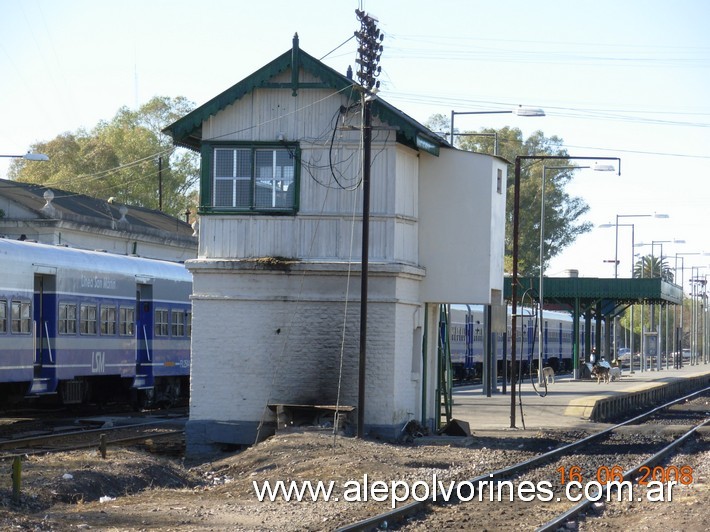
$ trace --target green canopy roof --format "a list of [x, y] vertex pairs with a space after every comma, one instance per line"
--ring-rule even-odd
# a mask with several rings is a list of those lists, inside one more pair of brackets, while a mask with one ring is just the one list
[[[543, 277], [544, 308], [549, 309], [573, 311], [576, 300], [582, 310], [594, 308], [600, 303], [604, 315], [615, 314], [632, 304], [638, 303], [657, 304], [661, 303], [682, 304], [682, 287], [658, 278], [639, 279], [593, 278], [569, 277], [559, 278]], [[538, 301], [539, 278], [519, 277], [518, 296], [523, 303], [526, 296]], [[507, 300], [512, 297], [511, 277], [505, 277], [504, 295]]]

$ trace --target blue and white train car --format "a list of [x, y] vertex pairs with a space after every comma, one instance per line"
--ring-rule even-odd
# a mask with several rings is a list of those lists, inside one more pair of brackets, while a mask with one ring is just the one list
[[6, 396], [16, 395], [24, 389], [23, 395], [36, 396], [58, 393], [64, 403], [76, 403], [88, 400], [110, 401], [122, 394], [141, 403], [152, 401], [172, 401], [188, 393], [190, 360], [191, 306], [189, 299], [192, 285], [190, 274], [183, 264], [26, 242], [0, 239], [0, 356], [0, 383]]
[[[451, 362], [455, 380], [467, 380], [481, 375], [483, 359], [485, 329], [482, 306], [473, 305], [466, 308], [451, 306], [449, 321], [449, 331]], [[552, 366], [556, 371], [572, 369], [573, 334], [572, 319], [569, 313], [546, 311], [543, 328], [543, 364]], [[517, 339], [518, 359], [524, 372], [536, 365], [538, 356], [538, 328], [536, 316], [522, 316], [518, 321]], [[499, 374], [502, 369], [504, 340], [501, 335], [495, 335], [495, 350]], [[506, 341], [506, 357], [509, 361], [512, 337], [510, 311], [508, 307], [508, 331]], [[580, 322], [580, 342], [584, 337], [584, 323]]]

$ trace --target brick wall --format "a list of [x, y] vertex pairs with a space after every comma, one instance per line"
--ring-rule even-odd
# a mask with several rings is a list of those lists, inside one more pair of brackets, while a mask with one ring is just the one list
[[[340, 382], [340, 405], [357, 406], [360, 306], [360, 272], [352, 273], [348, 295], [348, 279], [343, 265], [320, 266], [315, 272], [303, 263], [279, 270], [252, 269], [243, 261], [222, 261], [219, 265], [207, 260], [189, 267], [193, 273], [193, 330], [190, 419], [188, 426], [188, 447], [200, 448], [214, 442], [248, 444], [254, 442], [256, 428], [261, 421], [273, 421], [273, 413], [265, 408], [268, 403], [336, 404]], [[390, 264], [383, 272], [373, 268], [369, 277], [368, 334], [366, 376], [366, 428], [376, 432], [393, 433], [416, 412], [418, 399], [418, 361], [421, 356], [421, 322], [416, 297], [420, 274], [417, 270], [394, 271]]]

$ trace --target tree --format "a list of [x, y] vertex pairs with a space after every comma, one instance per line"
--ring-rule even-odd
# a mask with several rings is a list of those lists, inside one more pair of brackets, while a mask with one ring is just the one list
[[[435, 114], [430, 116], [425, 125], [433, 132], [445, 139], [451, 142], [451, 139], [449, 135], [450, 131], [450, 119], [442, 114]], [[454, 133], [458, 133], [458, 128], [456, 128]]]
[[[590, 209], [582, 198], [570, 196], [564, 189], [574, 176], [574, 170], [550, 170], [546, 172], [545, 197], [545, 236], [543, 254], [543, 260], [545, 267], [553, 256], [557, 255], [580, 235], [592, 229], [592, 223], [576, 221]], [[531, 160], [524, 163], [521, 168], [519, 247], [518, 268], [521, 276], [537, 276], [540, 270], [540, 219], [541, 205], [542, 161]], [[463, 133], [455, 132], [457, 139], [456, 144], [462, 149], [483, 153], [493, 154], [497, 142], [499, 155], [509, 161], [514, 161], [517, 155], [544, 155], [567, 156], [562, 139], [556, 136], [546, 137], [540, 130], [524, 141], [521, 130], [514, 128], [506, 127], [500, 130], [486, 129]], [[512, 162], [508, 169], [506, 220], [506, 248], [505, 267], [508, 272], [512, 271], [512, 231], [514, 168]], [[444, 131], [435, 129], [442, 136], [450, 130], [450, 124], [443, 115], [433, 115], [427, 122], [428, 127], [445, 127]], [[568, 166], [574, 169], [574, 160], [554, 160], [554, 167]]]
[[648, 255], [640, 258], [634, 265], [634, 278], [655, 278], [660, 277], [665, 281], [672, 283], [674, 280], [674, 274], [672, 270], [665, 260], [652, 255]]
[[162, 128], [188, 113], [194, 108], [194, 104], [183, 97], [155, 97], [135, 111], [123, 106], [110, 122], [101, 121], [89, 132], [83, 129], [58, 135], [54, 140], [33, 144], [32, 151], [48, 154], [50, 161], [40, 164], [27, 164], [22, 160], [15, 160], [9, 169], [9, 178], [23, 182], [40, 184], [104, 199], [114, 198], [117, 202], [158, 210], [162, 198], [162, 211], [175, 216], [182, 216], [185, 210], [195, 205], [193, 190], [199, 179], [199, 157], [195, 153], [173, 147], [172, 140], [161, 132]]

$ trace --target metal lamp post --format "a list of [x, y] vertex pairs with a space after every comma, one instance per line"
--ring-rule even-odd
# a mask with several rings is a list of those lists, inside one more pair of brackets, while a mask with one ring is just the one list
[[[517, 320], [518, 272], [519, 246], [520, 206], [521, 171], [521, 160], [555, 160], [559, 161], [576, 160], [610, 160], [617, 161], [618, 167], [618, 172], [620, 176], [621, 159], [614, 157], [595, 157], [548, 155], [518, 155], [515, 159], [514, 182], [513, 227], [512, 271], [511, 286], [512, 310], [511, 361], [511, 393], [510, 424], [511, 428], [516, 428], [515, 417], [515, 382], [516, 378]], [[573, 366], [576, 378], [578, 378], [578, 353], [575, 349], [573, 356]], [[575, 334], [578, 334], [578, 324], [574, 324]]]
[[[682, 354], [683, 348], [684, 307], [684, 271], [687, 269], [691, 269], [691, 279], [692, 277], [692, 267], [685, 267], [684, 262], [685, 256], [697, 256], [700, 255], [705, 256], [709, 254], [705, 252], [684, 252], [675, 254], [675, 266], [676, 272], [680, 268], [681, 276], [680, 286], [682, 287], [681, 294], [680, 323], [680, 337], [676, 342], [679, 355], [676, 365], [677, 368], [681, 368], [683, 364], [683, 358]], [[678, 269], [678, 261], [679, 257], [681, 261], [681, 267]], [[676, 335], [677, 333], [677, 326], [676, 328]], [[676, 274], [676, 280], [677, 278], [677, 272]]]
[[[705, 320], [701, 322], [700, 309], [705, 307], [697, 301], [701, 296], [705, 302], [707, 281], [706, 276], [700, 277], [700, 270], [706, 268], [706, 266], [693, 266], [691, 269], [691, 318], [690, 361], [691, 365], [700, 364], [701, 359], [698, 346], [699, 342], [698, 340], [699, 332]], [[702, 344], [703, 352], [706, 342], [704, 335]]]
[[[614, 224], [601, 224], [599, 228], [606, 228], [615, 227], [615, 247], [614, 270], [614, 279], [618, 278], [618, 268], [619, 262], [618, 253], [619, 227], [631, 227], [632, 244], [631, 248], [632, 252], [630, 265], [631, 267], [630, 278], [634, 278], [634, 257], [635, 235], [635, 227], [633, 223], [629, 224], [619, 224], [619, 218], [637, 218], [650, 217], [664, 219], [670, 218], [668, 214], [653, 213], [655, 214], [617, 214], [616, 219]], [[634, 355], [634, 306], [631, 305], [630, 325], [631, 329], [629, 349], [630, 349], [630, 364], [629, 362], [630, 373], [634, 373], [633, 361]], [[616, 342], [617, 341], [618, 321], [615, 316], [614, 327], [614, 343], [615, 353], [618, 353]]]
[[24, 159], [30, 161], [48, 161], [49, 157], [46, 154], [29, 152], [29, 150], [26, 154], [22, 155], [0, 155], [0, 157], [5, 158], [17, 158]]
[[[521, 105], [516, 108], [508, 110], [480, 111], [470, 111], [460, 112], [452, 110], [451, 113], [450, 127], [451, 145], [454, 146], [454, 139], [455, 135], [454, 130], [454, 120], [456, 115], [489, 114], [515, 114], [516, 116], [527, 117], [540, 117], [545, 116], [544, 110], [537, 108], [533, 108], [525, 107]], [[497, 134], [494, 134], [495, 138], [494, 151], [494, 155], [498, 155], [498, 149]], [[483, 136], [491, 136], [486, 134], [479, 134]]]
[[[624, 226], [625, 224], [619, 224], [619, 218], [634, 218], [649, 217], [666, 219], [669, 218], [669, 214], [661, 214], [655, 213], [653, 214], [616, 214], [616, 224], [604, 224], [599, 227], [615, 227], [615, 278], [618, 278], [618, 266], [619, 262], [618, 257], [618, 226]], [[633, 277], [633, 259], [632, 262], [632, 273], [631, 277]], [[633, 224], [626, 224], [627, 226], [630, 225], [633, 229]], [[633, 231], [632, 236], [633, 238]]]
[[546, 176], [547, 170], [569, 170], [592, 169], [596, 171], [614, 171], [617, 169], [612, 165], [603, 165], [597, 164], [590, 166], [547, 166], [543, 165], [542, 171], [541, 192], [540, 225], [539, 267], [539, 287], [538, 292], [539, 308], [538, 331], [538, 382], [542, 384], [542, 369], [544, 349], [543, 345], [544, 325], [543, 309], [544, 307], [544, 259], [545, 223], [545, 198]]
[[[663, 243], [670, 243], [683, 244], [686, 242], [681, 239], [675, 239], [671, 240], [653, 240], [650, 244], [641, 242], [635, 245], [638, 247], [650, 245], [652, 249], [651, 256], [651, 268], [653, 268], [653, 262], [655, 258], [654, 251], [656, 243], [660, 246], [661, 252], [659, 263], [659, 277], [663, 280]], [[655, 370], [660, 371], [662, 366], [661, 362], [660, 321], [660, 311], [659, 313], [659, 321], [657, 331], [657, 348]], [[651, 304], [651, 317], [650, 321], [651, 325], [651, 333], [656, 328], [655, 317], [655, 304]], [[642, 348], [642, 357], [645, 363], [645, 355]], [[666, 336], [666, 352], [667, 350], [667, 338]]]

